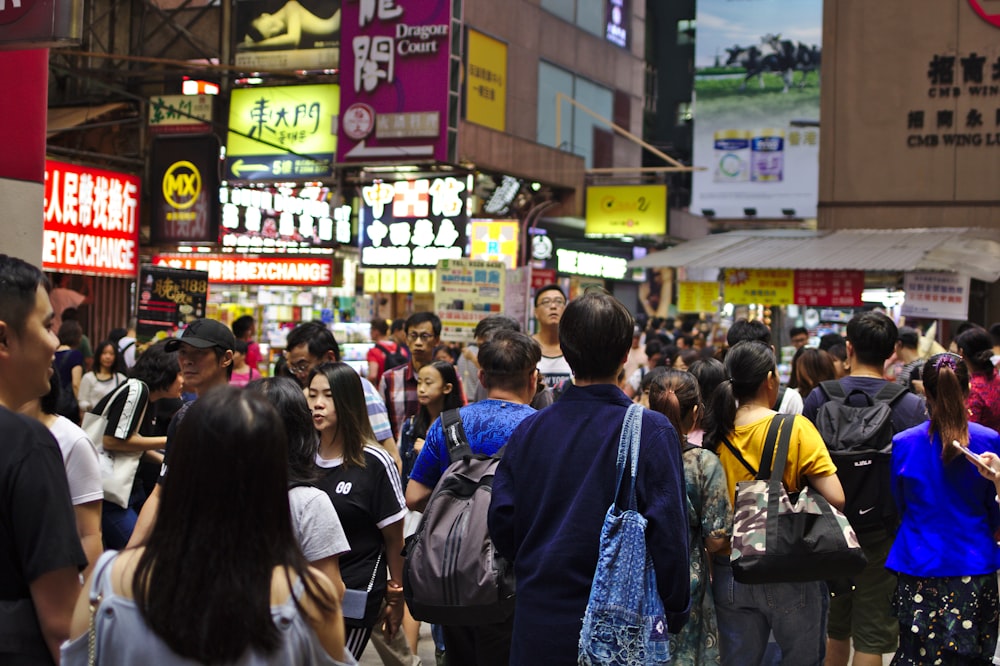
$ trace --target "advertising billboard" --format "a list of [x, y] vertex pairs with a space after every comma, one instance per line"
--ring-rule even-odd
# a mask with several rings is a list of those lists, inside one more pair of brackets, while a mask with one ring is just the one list
[[159, 136], [154, 141], [152, 149], [151, 183], [154, 189], [153, 194], [154, 208], [151, 223], [151, 239], [152, 243], [202, 242], [215, 243], [218, 239], [218, 227], [219, 207], [217, 201], [219, 182], [219, 144], [215, 135], [196, 136]]
[[208, 291], [208, 273], [203, 271], [169, 268], [162, 266], [142, 265], [141, 270], [136, 332], [138, 341], [145, 343], [155, 338], [172, 335], [184, 324], [205, 316]]
[[335, 247], [339, 244], [350, 244], [352, 239], [351, 226], [351, 207], [346, 205], [332, 206], [335, 195], [327, 186], [283, 187], [222, 187], [219, 193], [221, 208], [221, 243], [224, 247], [251, 252], [306, 252], [315, 247]]
[[135, 278], [138, 269], [140, 177], [50, 160], [46, 160], [45, 170], [42, 268], [50, 271], [105, 276]]
[[341, 84], [343, 100], [338, 135], [340, 149], [336, 159], [342, 163], [431, 160], [448, 161], [449, 92], [451, 29], [451, 0], [403, 4], [390, 1], [349, 2], [343, 7]]
[[236, 254], [216, 255], [195, 254], [191, 255], [161, 255], [153, 257], [153, 265], [198, 270], [207, 272], [210, 283], [227, 284], [310, 286], [340, 286], [343, 276], [336, 271], [335, 261], [331, 258], [294, 258], [279, 256], [253, 257]]
[[591, 186], [586, 189], [586, 222], [585, 233], [616, 236], [629, 235], [662, 235], [666, 233], [667, 221], [667, 185]]
[[822, 0], [698, 0], [695, 61], [694, 138], [694, 165], [707, 168], [693, 173], [691, 211], [719, 218], [782, 217], [812, 218], [816, 216], [819, 179], [819, 98], [822, 19]]
[[339, 67], [339, 55], [341, 12], [341, 0], [235, 0], [235, 65], [250, 71], [282, 69], [307, 70], [331, 70]]
[[466, 120], [501, 132], [506, 130], [507, 44], [487, 36], [475, 30], [469, 29], [467, 33], [467, 42], [466, 55], [467, 59], [466, 82]]
[[516, 220], [472, 220], [470, 224], [470, 258], [485, 261], [500, 261], [509, 269], [514, 269], [519, 257], [519, 238], [520, 223]]
[[437, 267], [434, 308], [442, 323], [441, 340], [449, 342], [473, 343], [475, 339], [473, 332], [478, 322], [491, 314], [499, 313], [503, 310], [505, 299], [504, 293], [506, 272], [505, 266], [499, 262], [459, 259], [442, 261]]
[[340, 87], [334, 84], [312, 84], [314, 85], [241, 88], [231, 91], [226, 167], [227, 179], [244, 180], [262, 180], [316, 178], [331, 176], [337, 143], [335, 125], [340, 103]]

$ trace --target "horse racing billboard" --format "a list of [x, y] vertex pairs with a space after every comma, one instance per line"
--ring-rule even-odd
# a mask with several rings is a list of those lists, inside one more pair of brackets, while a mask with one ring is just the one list
[[720, 218], [780, 218], [785, 217], [808, 218], [816, 216], [819, 168], [819, 131], [822, 0], [698, 0], [694, 116], [694, 164], [706, 170], [694, 172], [691, 210], [695, 213]]

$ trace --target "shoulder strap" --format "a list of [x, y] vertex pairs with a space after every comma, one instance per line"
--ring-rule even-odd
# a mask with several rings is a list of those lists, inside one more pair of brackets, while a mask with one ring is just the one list
[[376, 343], [375, 342], [374, 347], [380, 350], [386, 355], [390, 353], [388, 349], [383, 345], [380, 343]]
[[749, 471], [752, 476], [757, 477], [758, 471], [751, 466], [734, 446], [727, 439], [723, 437], [721, 441], [745, 468]]
[[779, 409], [784, 399], [787, 387], [781, 387], [778, 392], [776, 400], [772, 408], [776, 411], [780, 411]]
[[905, 386], [891, 382], [887, 382], [878, 392], [874, 397], [875, 402], [886, 402], [891, 406], [909, 390]]
[[448, 444], [449, 458], [452, 463], [472, 453], [468, 440], [463, 427], [459, 408], [447, 410], [441, 414], [442, 427]]
[[116, 551], [106, 551], [98, 560], [91, 575], [91, 586], [89, 592], [89, 597], [92, 609], [96, 609], [102, 598], [104, 590], [110, 589], [110, 570], [119, 553]]
[[828, 380], [820, 383], [820, 387], [825, 396], [828, 400], [833, 399], [846, 399], [846, 394], [839, 380]]
[[[755, 478], [758, 480], [766, 480], [773, 478], [772, 471], [772, 467], [780, 473], [776, 476], [780, 481], [784, 465], [784, 460], [780, 455], [780, 448], [776, 457], [775, 454], [775, 448], [778, 437], [778, 432], [779, 428], [785, 420], [787, 415], [780, 414], [776, 414], [771, 419], [765, 440], [761, 458], [761, 466]], [[790, 431], [790, 428], [784, 428], [781, 430]], [[785, 454], [787, 457], [787, 445]]]

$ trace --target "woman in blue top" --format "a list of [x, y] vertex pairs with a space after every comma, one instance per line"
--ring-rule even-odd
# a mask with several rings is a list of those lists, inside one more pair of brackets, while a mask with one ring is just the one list
[[902, 521], [885, 567], [899, 573], [894, 609], [900, 624], [900, 643], [892, 665], [945, 664], [990, 664], [996, 645], [998, 618], [998, 594], [996, 573], [1000, 565], [1000, 550], [993, 535], [1000, 524], [1000, 509], [995, 500], [995, 489], [961, 455], [953, 440], [978, 453], [1000, 453], [1000, 434], [968, 420], [965, 405], [969, 383], [968, 370], [959, 355], [939, 353], [924, 365], [923, 376], [930, 421], [897, 434], [893, 440], [892, 463], [892, 488]]

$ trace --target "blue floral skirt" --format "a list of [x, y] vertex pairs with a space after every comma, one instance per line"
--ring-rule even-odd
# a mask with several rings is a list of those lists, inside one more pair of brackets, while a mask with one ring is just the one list
[[900, 623], [900, 636], [899, 647], [892, 661], [892, 666], [920, 666], [925, 664], [960, 665], [991, 665], [997, 641], [999, 600], [996, 574], [957, 577], [923, 578], [899, 574], [896, 594], [893, 600], [894, 612]]

